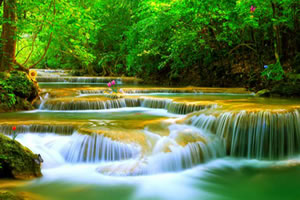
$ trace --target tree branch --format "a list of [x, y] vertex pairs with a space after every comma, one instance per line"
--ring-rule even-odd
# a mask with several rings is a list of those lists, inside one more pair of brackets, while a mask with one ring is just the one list
[[[44, 53], [38, 61], [29, 67], [29, 69], [36, 67], [36, 65], [37, 65], [43, 60], [46, 55], [51, 43], [53, 36], [53, 32], [51, 32], [49, 40], [47, 46], [45, 48]], [[54, 8], [53, 13], [54, 17], [56, 14], [56, 9], [55, 0], [53, 0], [53, 4]], [[53, 28], [53, 23], [52, 26]]]
[[29, 73], [29, 69], [24, 66], [16, 61], [13, 63], [19, 67], [17, 68], [21, 71], [25, 71], [23, 72]]
[[32, 45], [27, 45], [29, 46], [25, 46], [23, 47], [19, 50], [18, 51], [16, 54], [16, 58], [20, 52], [26, 48], [30, 47]]
[[33, 38], [31, 50], [24, 63], [22, 64], [25, 65], [26, 65], [26, 64], [30, 58], [32, 54], [34, 49], [34, 45], [38, 34], [42, 29], [43, 25], [41, 25], [40, 28], [37, 33], [35, 33]]
[[43, 60], [46, 55], [49, 48], [52, 40], [53, 32], [51, 32], [49, 40], [47, 46], [46, 46], [43, 54], [39, 60], [35, 63], [29, 67], [29, 69], [33, 68], [37, 65]]
[[233, 51], [234, 51], [241, 47], [241, 46], [245, 46], [250, 49], [252, 50], [257, 54], [256, 50], [250, 46], [251, 44], [242, 43], [242, 44], [237, 45], [237, 46], [230, 50], [228, 54], [231, 55]]

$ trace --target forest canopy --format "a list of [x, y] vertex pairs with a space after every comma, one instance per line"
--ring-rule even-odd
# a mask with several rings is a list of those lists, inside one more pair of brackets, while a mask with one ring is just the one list
[[[21, 69], [36, 68], [53, 68], [72, 69], [74, 75], [129, 76], [137, 76], [153, 82], [161, 82], [175, 85], [179, 81], [184, 84], [189, 84], [193, 83], [211, 86], [244, 85], [252, 87], [253, 83], [265, 79], [277, 81], [283, 79], [286, 73], [300, 73], [299, 34], [299, 5], [297, 0], [145, 0], [1, 0], [1, 48], [2, 48], [0, 69], [7, 70], [8, 63], [12, 63], [12, 67]], [[10, 51], [13, 46], [10, 42], [15, 42], [15, 52]]]

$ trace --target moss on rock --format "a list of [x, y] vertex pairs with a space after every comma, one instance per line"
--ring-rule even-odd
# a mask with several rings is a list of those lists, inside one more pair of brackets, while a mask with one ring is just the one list
[[0, 167], [1, 165], [0, 172], [0, 178], [7, 177], [5, 178], [25, 179], [29, 179], [42, 176], [41, 171], [41, 165], [40, 167], [41, 160], [40, 156], [32, 153], [29, 149], [23, 146], [18, 142], [7, 137], [0, 133]]
[[270, 95], [270, 90], [266, 89], [265, 89], [258, 91], [255, 95], [255, 96], [264, 97], [269, 97]]
[[37, 84], [24, 72], [17, 71], [13, 71], [9, 73], [11, 74], [6, 73], [6, 74], [2, 73], [0, 74], [2, 78], [0, 81], [0, 112], [26, 110], [34, 109], [33, 105], [32, 107], [32, 103], [38, 96], [38, 94], [39, 90]]

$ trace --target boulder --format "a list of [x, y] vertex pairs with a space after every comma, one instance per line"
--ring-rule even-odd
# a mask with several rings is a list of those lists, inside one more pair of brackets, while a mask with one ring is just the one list
[[25, 179], [29, 179], [42, 176], [41, 171], [41, 164], [42, 160], [40, 155], [35, 154], [27, 148], [23, 146], [18, 142], [0, 133], [0, 178], [6, 178]]

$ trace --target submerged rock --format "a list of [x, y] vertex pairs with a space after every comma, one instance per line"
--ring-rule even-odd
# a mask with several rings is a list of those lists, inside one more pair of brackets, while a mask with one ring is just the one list
[[270, 95], [270, 90], [266, 89], [265, 89], [258, 91], [255, 95], [255, 96], [264, 97], [269, 97]]
[[1, 191], [0, 189], [0, 199], [3, 200], [23, 200], [24, 198], [18, 195], [13, 194], [12, 192], [6, 191]]
[[23, 146], [18, 142], [7, 137], [0, 133], [0, 178], [6, 178], [25, 179], [29, 179], [42, 176], [41, 171], [41, 164], [42, 160], [40, 156], [32, 153], [29, 149]]

